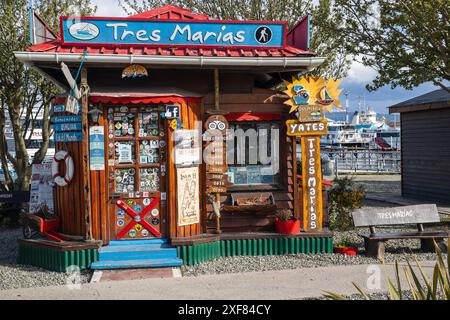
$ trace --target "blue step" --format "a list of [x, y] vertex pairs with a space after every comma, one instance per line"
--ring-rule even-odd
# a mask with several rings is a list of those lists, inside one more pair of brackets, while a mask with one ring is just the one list
[[140, 240], [125, 240], [111, 241], [108, 246], [126, 246], [145, 245], [167, 245], [169, 244], [167, 239], [163, 239], [155, 238], [156, 239]]
[[177, 258], [173, 259], [161, 259], [139, 260], [110, 261], [110, 260], [94, 262], [91, 266], [91, 269], [98, 270], [118, 269], [141, 268], [148, 268], [171, 267], [181, 267], [184, 262], [180, 259]]
[[104, 248], [99, 254], [100, 261], [113, 260], [119, 261], [122, 260], [133, 260], [164, 259], [172, 259], [177, 258], [177, 251], [175, 248], [169, 249], [150, 249], [143, 247], [132, 250], [120, 251], [114, 251], [115, 247]]

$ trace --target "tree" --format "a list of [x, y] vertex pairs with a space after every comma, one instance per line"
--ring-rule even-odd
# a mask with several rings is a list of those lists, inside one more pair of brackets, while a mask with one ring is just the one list
[[346, 18], [346, 24], [336, 29], [335, 33], [346, 39], [346, 50], [356, 56], [361, 57], [364, 65], [372, 67], [378, 71], [378, 75], [372, 84], [367, 86], [367, 89], [372, 91], [390, 83], [392, 88], [399, 86], [410, 89], [426, 82], [430, 82], [450, 92], [444, 81], [450, 81], [450, 53], [449, 49], [450, 9], [448, 0], [336, 0], [336, 5], [341, 7]]
[[[1, 0], [0, 5], [0, 137], [0, 161], [5, 177], [5, 184], [0, 187], [9, 190], [28, 190], [31, 174], [32, 165], [43, 161], [49, 145], [51, 124], [49, 120], [50, 114], [50, 103], [52, 99], [58, 92], [57, 88], [50, 82], [33, 70], [25, 66], [14, 57], [14, 51], [25, 51], [29, 44], [28, 0]], [[90, 0], [58, 0], [46, 1], [36, 2], [35, 8], [46, 22], [55, 30], [59, 30], [59, 16], [63, 15], [84, 14], [91, 14], [97, 9], [91, 6]], [[41, 147], [33, 156], [32, 162], [26, 148], [30, 145], [32, 134], [36, 127], [38, 113], [43, 115], [42, 135], [44, 140]], [[15, 155], [9, 150], [6, 141], [5, 128], [7, 117], [10, 121], [14, 137]], [[8, 169], [8, 164], [12, 164], [18, 178], [14, 182]]]
[[339, 7], [335, 6], [332, 0], [321, 0], [316, 4], [307, 0], [287, 0], [283, 1], [275, 0], [154, 0], [119, 0], [122, 7], [128, 14], [135, 14], [169, 4], [191, 9], [198, 13], [206, 14], [217, 19], [286, 21], [290, 29], [307, 14], [311, 14], [311, 50], [327, 60], [311, 74], [337, 78], [344, 77], [347, 73], [351, 62], [348, 58], [342, 38], [333, 33], [344, 20]]

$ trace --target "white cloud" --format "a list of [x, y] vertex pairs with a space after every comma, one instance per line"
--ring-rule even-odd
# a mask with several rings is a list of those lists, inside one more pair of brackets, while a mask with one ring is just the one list
[[355, 83], [365, 85], [371, 83], [375, 78], [377, 74], [377, 71], [369, 67], [365, 66], [361, 63], [356, 61], [354, 61], [350, 69], [347, 77], [346, 80], [351, 83]]
[[123, 10], [120, 6], [118, 0], [94, 0], [91, 2], [95, 5], [97, 5], [97, 9], [96, 16], [115, 17], [126, 16], [125, 12]]

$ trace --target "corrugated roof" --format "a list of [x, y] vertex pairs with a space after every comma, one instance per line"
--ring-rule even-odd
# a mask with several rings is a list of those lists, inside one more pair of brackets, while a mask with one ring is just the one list
[[395, 105], [388, 107], [391, 108], [396, 108], [414, 106], [424, 104], [428, 104], [442, 102], [446, 102], [450, 101], [450, 93], [447, 91], [443, 89], [439, 89], [411, 99], [405, 101]]
[[[290, 46], [276, 49], [260, 48], [255, 49], [218, 47], [216, 48], [195, 48], [164, 46], [141, 46], [137, 45], [129, 46], [119, 46], [115, 45], [99, 46], [81, 46], [65, 45], [61, 43], [61, 38], [41, 44], [32, 46], [27, 49], [28, 52], [59, 53], [63, 54], [68, 53], [82, 54], [87, 48], [88, 54], [106, 54], [129, 55], [148, 55], [171, 56], [191, 56], [220, 57], [287, 57], [310, 56], [316, 56], [311, 52]], [[193, 11], [170, 5], [141, 13], [130, 17], [131, 18], [145, 18], [150, 20], [169, 19], [177, 20], [181, 19], [202, 20], [207, 20], [210, 18], [206, 15], [193, 13]]]

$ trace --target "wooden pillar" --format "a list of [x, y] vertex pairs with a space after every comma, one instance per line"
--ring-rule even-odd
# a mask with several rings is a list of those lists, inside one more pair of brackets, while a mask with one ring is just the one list
[[220, 110], [220, 86], [219, 69], [214, 69], [214, 79], [215, 97], [215, 109], [216, 111]]
[[88, 117], [89, 91], [87, 73], [87, 69], [83, 68], [81, 72], [82, 103], [82, 160], [83, 168], [81, 169], [83, 172], [83, 199], [85, 204], [84, 207], [85, 236], [86, 240], [89, 241], [93, 240], [92, 233], [92, 221], [90, 179], [89, 154], [89, 136]]

